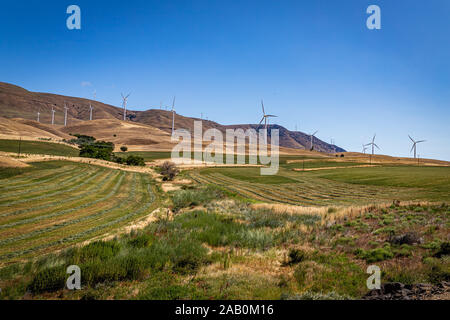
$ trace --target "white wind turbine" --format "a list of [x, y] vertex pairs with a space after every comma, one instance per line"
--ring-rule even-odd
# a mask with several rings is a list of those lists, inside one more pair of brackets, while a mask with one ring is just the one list
[[367, 154], [366, 153], [367, 148], [366, 145], [362, 144], [363, 149], [362, 150], [363, 154]]
[[314, 146], [313, 143], [313, 139], [318, 132], [318, 130], [314, 132], [315, 133], [310, 134], [310, 150], [312, 151]]
[[411, 153], [414, 149], [414, 158], [416, 158], [416, 148], [418, 143], [421, 143], [427, 141], [425, 140], [416, 141], [412, 138], [410, 138], [412, 137], [408, 135], [408, 136], [413, 143], [413, 145], [410, 151]]
[[37, 114], [37, 122], [40, 122], [40, 111], [38, 111]]
[[[93, 114], [93, 111], [94, 107], [93, 109], [92, 104], [90, 101], [90, 115], [89, 119], [91, 122]], [[93, 93], [94, 101], [96, 100], [96, 91], [95, 89]]]
[[380, 150], [380, 148], [375, 143], [376, 134], [374, 134], [373, 138], [371, 143], [366, 144], [365, 146], [371, 146], [372, 150], [372, 153], [370, 154], [374, 155], [374, 147], [375, 147]]
[[126, 108], [127, 100], [131, 93], [130, 93], [126, 96], [125, 96], [121, 93], [122, 98], [123, 102], [122, 105], [123, 103], [123, 119], [125, 122], [126, 118]]
[[67, 126], [67, 120], [68, 106], [67, 108], [65, 101], [64, 104], [65, 113], [64, 120], [64, 126]]
[[54, 117], [55, 111], [53, 107], [52, 108], [51, 112], [52, 112], [51, 120], [51, 124], [54, 125]]
[[264, 121], [265, 135], [265, 141], [267, 144], [267, 128], [269, 124], [270, 117], [277, 117], [276, 115], [266, 114], [265, 111], [263, 101], [262, 99], [261, 101], [263, 116], [260, 122], [259, 123], [260, 126], [263, 121]]
[[174, 127], [175, 113], [174, 104], [175, 106], [175, 101], [176, 97], [174, 95], [172, 106], [172, 111], [171, 109], [172, 115], [172, 137], [174, 134]]

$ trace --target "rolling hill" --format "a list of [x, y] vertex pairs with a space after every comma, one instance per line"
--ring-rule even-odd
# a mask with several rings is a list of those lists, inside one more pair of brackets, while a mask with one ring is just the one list
[[[91, 134], [100, 139], [104, 139], [119, 144], [124, 144], [138, 147], [152, 145], [151, 149], [156, 150], [163, 148], [167, 149], [170, 145], [170, 136], [172, 120], [172, 113], [166, 110], [152, 109], [144, 111], [127, 110], [127, 125], [120, 121], [123, 117], [122, 109], [96, 101], [82, 98], [63, 96], [54, 94], [30, 92], [16, 85], [0, 82], [0, 117], [9, 119], [20, 118], [15, 121], [31, 127], [35, 130], [42, 130], [47, 132], [51, 135], [66, 138], [67, 134], [74, 133]], [[302, 132], [288, 130], [280, 125], [270, 125], [270, 129], [279, 129], [279, 141], [280, 147], [304, 150], [308, 150], [310, 145], [310, 137]], [[251, 128], [258, 129], [258, 125], [250, 124], [222, 125], [214, 121], [202, 120], [203, 130], [215, 128], [223, 132], [227, 129], [234, 129], [239, 128], [246, 129]], [[176, 114], [175, 125], [176, 129], [183, 128], [192, 132], [195, 120], [199, 119]], [[315, 150], [328, 153], [345, 152], [345, 150], [316, 138], [314, 142]], [[67, 127], [60, 126], [64, 123], [64, 103], [69, 107]], [[96, 120], [88, 124], [90, 103], [94, 109], [93, 118]], [[55, 125], [51, 127], [51, 113], [52, 107], [55, 111]], [[4, 126], [3, 131], [7, 131], [7, 127], [13, 124], [2, 120]], [[40, 124], [36, 120], [38, 110], [40, 114]], [[120, 135], [115, 131], [120, 129]]]

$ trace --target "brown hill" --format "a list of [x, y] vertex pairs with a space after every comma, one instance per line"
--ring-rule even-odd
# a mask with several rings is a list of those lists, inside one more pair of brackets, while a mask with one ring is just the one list
[[[152, 143], [152, 150], [157, 150], [158, 147], [167, 146], [167, 136], [163, 136], [161, 131], [170, 135], [172, 123], [172, 113], [168, 111], [155, 109], [144, 111], [127, 110], [127, 120], [131, 123], [136, 125], [136, 127], [125, 128], [123, 124], [118, 126], [118, 122], [111, 122], [117, 130], [122, 130], [120, 136], [116, 134], [116, 139], [111, 139], [112, 128], [109, 128], [110, 122], [95, 122], [86, 126], [84, 122], [80, 127], [76, 127], [80, 121], [89, 120], [89, 105], [94, 107], [93, 118], [97, 120], [121, 120], [123, 116], [122, 109], [96, 101], [80, 98], [64, 96], [46, 93], [39, 93], [31, 92], [17, 86], [0, 82], [0, 116], [7, 118], [21, 118], [30, 120], [36, 120], [38, 110], [40, 114], [40, 124], [47, 124], [51, 123], [51, 109], [55, 108], [55, 124], [59, 126], [54, 126], [57, 130], [66, 133], [79, 133], [86, 134], [90, 132], [98, 139], [107, 139], [121, 145], [147, 146]], [[310, 146], [309, 136], [301, 132], [292, 132], [279, 125], [270, 125], [270, 129], [279, 129], [280, 136], [279, 147], [308, 150]], [[214, 127], [223, 132], [229, 128], [257, 129], [262, 128], [252, 124], [230, 125], [226, 126], [215, 122], [202, 120], [203, 131]], [[192, 132], [194, 123], [198, 118], [185, 117], [176, 113], [175, 118], [175, 129], [183, 128]], [[315, 150], [328, 153], [339, 152], [346, 151], [339, 147], [331, 145], [315, 137], [314, 142]], [[64, 107], [65, 103], [69, 107], [68, 114], [68, 127], [63, 128], [58, 127], [64, 123]], [[102, 128], [93, 129], [94, 123], [98, 126], [107, 126]], [[33, 126], [39, 128], [36, 121], [34, 121]], [[147, 125], [147, 127], [139, 127], [139, 124]], [[48, 131], [53, 134], [58, 135], [57, 132]], [[94, 135], [94, 131], [99, 133]], [[134, 135], [135, 129], [137, 135]]]
[[61, 132], [74, 134], [77, 133], [92, 136], [99, 140], [109, 141], [115, 143], [117, 152], [120, 146], [127, 146], [130, 150], [137, 151], [142, 151], [171, 150], [173, 145], [170, 141], [171, 137], [169, 133], [163, 131], [157, 128], [143, 124], [129, 121], [122, 121], [114, 119], [98, 119], [100, 120], [84, 121], [65, 127], [61, 127]]

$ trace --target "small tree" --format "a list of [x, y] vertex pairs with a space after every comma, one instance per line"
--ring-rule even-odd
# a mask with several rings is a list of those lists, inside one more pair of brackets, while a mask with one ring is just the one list
[[174, 162], [165, 161], [160, 167], [161, 171], [161, 175], [163, 176], [163, 181], [169, 181], [173, 180], [175, 176], [179, 173], [179, 171]]
[[120, 149], [122, 152], [125, 152], [129, 149], [125, 146], [121, 146]]

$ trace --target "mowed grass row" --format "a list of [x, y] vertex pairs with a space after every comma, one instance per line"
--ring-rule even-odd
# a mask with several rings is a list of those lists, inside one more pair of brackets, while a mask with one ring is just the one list
[[[150, 213], [157, 205], [156, 190], [149, 176], [139, 173], [134, 173], [81, 164], [66, 163], [62, 162], [58, 166], [32, 171], [41, 177], [48, 177], [54, 171], [59, 171], [57, 178], [44, 181], [42, 191], [37, 191], [34, 185], [30, 185], [30, 179], [24, 179], [19, 175], [7, 180], [11, 180], [18, 187], [21, 182], [24, 187], [16, 190], [23, 195], [18, 198], [12, 193], [9, 199], [5, 194], [2, 207], [0, 203], [0, 264], [8, 263], [48, 253], [109, 232], [146, 214]], [[26, 193], [27, 188], [35, 191], [25, 199], [21, 199]], [[61, 167], [66, 168], [66, 175], [59, 175]]]
[[348, 190], [348, 192], [337, 193], [331, 186], [316, 190], [303, 185], [301, 183], [295, 184], [284, 184], [280, 186], [274, 185], [268, 185], [243, 182], [229, 178], [219, 174], [210, 174], [201, 178], [193, 176], [194, 179], [202, 183], [213, 184], [227, 189], [243, 197], [258, 200], [264, 202], [279, 203], [295, 205], [312, 206], [321, 206], [343, 204], [352, 204], [357, 202], [366, 203], [373, 199], [373, 195], [366, 194], [362, 194], [357, 190]]
[[[449, 178], [450, 168], [424, 168], [395, 166], [387, 168], [354, 168], [326, 170], [322, 172], [296, 172], [282, 167], [276, 176], [261, 176], [258, 168], [210, 168], [191, 172], [191, 177], [199, 183], [215, 185], [226, 189], [242, 197], [253, 199], [258, 201], [296, 205], [318, 206], [364, 204], [391, 201], [395, 199], [402, 200], [448, 200], [450, 192]], [[351, 178], [353, 173], [356, 179]]]

